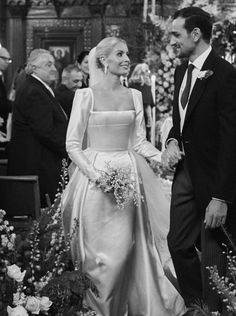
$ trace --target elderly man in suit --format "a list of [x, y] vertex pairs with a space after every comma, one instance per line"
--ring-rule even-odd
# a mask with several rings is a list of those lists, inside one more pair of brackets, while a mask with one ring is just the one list
[[[163, 164], [167, 167], [176, 167], [172, 190], [172, 196], [170, 216], [170, 229], [168, 237], [168, 242], [182, 295], [188, 307], [203, 300], [208, 306], [211, 311], [222, 311], [222, 305], [220, 297], [210, 284], [208, 266], [217, 266], [220, 276], [226, 276], [226, 258], [223, 252], [222, 243], [227, 241], [223, 232], [224, 228], [235, 238], [236, 216], [236, 100], [236, 71], [232, 65], [216, 55], [210, 44], [212, 29], [212, 23], [209, 14], [196, 7], [188, 7], [178, 11], [173, 15], [171, 42], [179, 56], [188, 59], [177, 68], [175, 74], [175, 89], [173, 105], [173, 127], [168, 135], [167, 147], [162, 156]], [[201, 262], [196, 250], [200, 236], [201, 242]], [[185, 315], [193, 315], [193, 311], [189, 308]]]
[[[12, 61], [10, 57], [10, 55], [7, 49], [6, 48], [1, 46], [0, 49], [0, 134], [2, 131], [2, 138], [4, 141], [4, 135], [6, 132], [6, 126], [8, 115], [11, 111], [10, 101], [7, 98], [7, 94], [4, 82], [4, 73], [7, 68]], [[0, 136], [1, 138], [1, 133]]]
[[83, 76], [82, 72], [76, 65], [72, 64], [69, 65], [63, 69], [62, 74], [62, 79], [61, 83], [55, 90], [55, 95], [56, 99], [57, 99], [69, 118], [71, 112], [74, 96], [76, 89], [78, 89], [82, 87], [83, 80]]
[[36, 49], [31, 52], [26, 67], [27, 76], [17, 92], [13, 109], [12, 122], [12, 136], [9, 148], [8, 174], [13, 175], [39, 175], [39, 181], [41, 201], [41, 206], [47, 206], [46, 196], [49, 196], [50, 200], [53, 201], [59, 185], [60, 175], [62, 164], [62, 159], [66, 157], [65, 143], [67, 124], [67, 116], [57, 101], [50, 86], [56, 78], [55, 60], [48, 50], [40, 49]]

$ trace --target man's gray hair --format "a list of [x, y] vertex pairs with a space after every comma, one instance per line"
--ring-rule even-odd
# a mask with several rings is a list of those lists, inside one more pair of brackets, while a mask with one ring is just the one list
[[51, 55], [50, 51], [47, 51], [49, 50], [38, 48], [40, 49], [36, 49], [32, 50], [28, 58], [27, 63], [25, 70], [27, 74], [33, 74], [35, 66], [39, 65], [41, 63], [42, 59], [43, 56], [47, 55]]

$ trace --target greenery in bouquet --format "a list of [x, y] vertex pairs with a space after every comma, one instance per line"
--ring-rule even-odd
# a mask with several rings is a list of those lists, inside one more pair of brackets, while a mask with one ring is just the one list
[[137, 182], [140, 183], [141, 181], [131, 169], [132, 168], [116, 167], [111, 166], [110, 162], [107, 162], [106, 167], [106, 171], [100, 171], [101, 175], [95, 183], [97, 188], [101, 188], [105, 193], [112, 193], [115, 199], [118, 209], [120, 210], [124, 209], [125, 205], [131, 200], [133, 200], [134, 204], [137, 205], [144, 199], [138, 190]]
[[70, 236], [64, 236], [62, 221], [61, 198], [61, 194], [67, 182], [67, 168], [66, 161], [63, 161], [63, 166], [60, 185], [53, 205], [49, 208], [44, 210], [39, 219], [29, 223], [29, 230], [23, 234], [14, 234], [14, 226], [10, 226], [8, 221], [4, 219], [6, 212], [0, 209], [0, 252], [1, 256], [0, 267], [0, 314], [3, 316], [7, 315], [12, 316], [25, 316], [34, 314], [56, 316], [97, 315], [90, 308], [83, 305], [83, 298], [86, 290], [91, 288], [97, 296], [97, 290], [90, 280], [82, 271], [80, 263], [73, 264], [70, 255], [70, 243], [71, 239], [78, 228], [78, 223], [75, 222], [74, 230]]

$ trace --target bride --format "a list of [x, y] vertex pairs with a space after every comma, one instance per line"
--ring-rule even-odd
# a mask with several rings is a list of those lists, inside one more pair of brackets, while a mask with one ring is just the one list
[[[183, 300], [176, 288], [176, 280], [166, 241], [169, 223], [169, 203], [166, 197], [160, 181], [154, 174], [144, 158], [159, 162], [161, 153], [146, 140], [141, 93], [134, 89], [128, 89], [120, 84], [120, 75], [126, 75], [129, 70], [130, 62], [128, 55], [128, 49], [125, 41], [114, 37], [109, 37], [102, 40], [90, 53], [90, 81], [91, 87], [76, 91], [70, 120], [67, 133], [66, 147], [75, 168], [62, 198], [63, 216], [64, 229], [66, 234], [72, 232], [75, 218], [79, 220], [79, 229], [71, 244], [73, 260], [82, 262], [84, 272], [88, 274], [99, 291], [99, 298], [90, 291], [86, 293], [86, 304], [96, 311], [98, 316], [161, 316], [182, 315], [185, 311]], [[113, 167], [131, 168], [133, 173], [142, 181], [137, 180], [137, 187], [144, 199], [137, 205], [130, 200], [121, 211], [118, 207], [112, 195], [97, 187], [95, 183], [101, 176], [101, 171], [107, 171], [107, 162]], [[86, 131], [89, 146], [86, 150], [82, 150], [83, 138]]]

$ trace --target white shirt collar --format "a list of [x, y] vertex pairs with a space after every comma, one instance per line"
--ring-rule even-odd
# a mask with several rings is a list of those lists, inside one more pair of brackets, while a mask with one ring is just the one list
[[32, 74], [33, 77], [39, 81], [49, 90], [51, 94], [55, 97], [53, 90], [52, 90], [48, 84], [47, 84], [36, 75], [34, 74]]
[[199, 70], [201, 70], [204, 63], [210, 53], [212, 49], [212, 48], [210, 45], [201, 55], [196, 58], [192, 64]]

